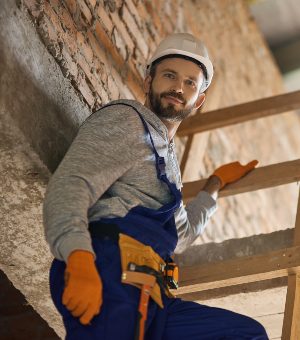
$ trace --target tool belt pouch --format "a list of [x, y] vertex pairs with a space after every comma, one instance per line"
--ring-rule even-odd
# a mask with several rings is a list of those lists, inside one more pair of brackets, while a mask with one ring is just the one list
[[[139, 266], [147, 266], [155, 270], [155, 271], [162, 272], [166, 264], [161, 258], [158, 254], [156, 254], [150, 246], [147, 246], [125, 234], [119, 234], [119, 245], [120, 249], [122, 272], [127, 272], [129, 263], [133, 263]], [[162, 308], [163, 308], [160, 286], [156, 282], [150, 294], [150, 295], [155, 302]], [[142, 285], [127, 281], [122, 278], [122, 282], [133, 285], [141, 289]], [[173, 297], [170, 292], [166, 292], [168, 296]]]

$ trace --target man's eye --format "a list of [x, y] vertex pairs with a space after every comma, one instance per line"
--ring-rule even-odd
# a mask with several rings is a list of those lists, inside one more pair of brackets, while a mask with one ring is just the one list
[[168, 78], [174, 79], [175, 78], [174, 74], [170, 73], [165, 73], [164, 76]]
[[196, 85], [194, 81], [190, 80], [188, 80], [186, 81], [187, 85], [195, 87], [194, 86]]

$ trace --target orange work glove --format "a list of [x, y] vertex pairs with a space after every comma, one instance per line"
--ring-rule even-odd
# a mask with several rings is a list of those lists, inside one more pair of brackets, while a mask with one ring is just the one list
[[92, 318], [99, 313], [102, 303], [102, 281], [95, 265], [94, 256], [91, 252], [82, 250], [75, 250], [69, 255], [65, 272], [65, 287], [62, 299], [62, 302], [74, 317], [80, 317], [80, 322], [84, 325], [89, 324]]
[[235, 181], [239, 179], [255, 168], [255, 167], [258, 163], [258, 161], [257, 160], [253, 160], [246, 165], [244, 166], [239, 163], [241, 162], [234, 162], [227, 164], [223, 165], [215, 170], [213, 174], [219, 178], [221, 182], [221, 188], [222, 188], [227, 184]]

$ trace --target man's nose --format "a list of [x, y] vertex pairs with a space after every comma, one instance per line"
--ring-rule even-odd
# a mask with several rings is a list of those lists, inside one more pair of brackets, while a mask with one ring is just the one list
[[174, 92], [179, 93], [183, 93], [183, 81], [181, 79], [177, 79], [173, 84], [172, 89]]

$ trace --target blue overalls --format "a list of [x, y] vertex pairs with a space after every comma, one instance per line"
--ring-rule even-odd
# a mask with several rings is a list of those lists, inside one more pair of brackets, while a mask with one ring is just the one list
[[[140, 290], [133, 286], [121, 283], [121, 271], [120, 254], [117, 240], [109, 237], [99, 238], [93, 236], [92, 241], [93, 248], [96, 254], [96, 265], [103, 283], [103, 302], [100, 314], [93, 318], [90, 325], [84, 326], [62, 305], [62, 297], [64, 286], [64, 280], [65, 262], [54, 259], [50, 272], [50, 287], [52, 298], [56, 307], [62, 316], [67, 334], [65, 339], [70, 340], [96, 339], [101, 340], [134, 340], [140, 294]], [[222, 309], [209, 307], [192, 302], [183, 301], [177, 298], [170, 298], [162, 293], [164, 307], [162, 310], [151, 298], [149, 303], [148, 314], [145, 330], [145, 340], [180, 340], [184, 339], [197, 340], [231, 339], [236, 340], [248, 339], [263, 340], [268, 339], [264, 329], [259, 323], [245, 316]], [[112, 224], [117, 225], [120, 231], [153, 248], [163, 259], [167, 259], [173, 252], [178, 240], [174, 214], [181, 202], [181, 194], [174, 183], [170, 182], [166, 176], [164, 158], [159, 156], [156, 150], [146, 122], [136, 108], [128, 104], [124, 104], [133, 108], [141, 118], [155, 155], [157, 175], [160, 180], [167, 185], [173, 197], [172, 201], [156, 210], [140, 206], [131, 209], [125, 217], [119, 218], [107, 218], [99, 220], [99, 228], [104, 224]], [[93, 222], [93, 228], [97, 227], [97, 222]], [[108, 106], [117, 104], [108, 104]]]

